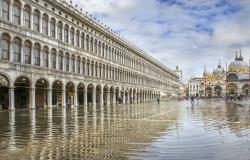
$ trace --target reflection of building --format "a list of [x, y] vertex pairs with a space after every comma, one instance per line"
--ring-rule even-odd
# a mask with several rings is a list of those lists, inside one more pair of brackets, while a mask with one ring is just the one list
[[225, 71], [222, 67], [220, 63], [219, 64], [217, 68], [211, 73], [204, 72], [204, 81], [205, 85], [204, 88], [205, 90], [204, 95], [208, 97], [214, 96], [218, 96], [219, 97], [228, 94], [233, 95], [237, 94], [241, 94], [248, 95], [249, 91], [250, 91], [249, 84], [249, 66], [245, 63], [241, 54], [241, 52], [239, 56], [236, 54], [235, 62], [234, 60], [229, 66], [227, 71]]
[[119, 101], [123, 103], [131, 101], [135, 102], [139, 102], [155, 100], [162, 94], [170, 94], [178, 93], [178, 77], [175, 73], [147, 54], [122, 38], [104, 26], [63, 0], [32, 0], [1, 0], [0, 25], [1, 46], [0, 57], [0, 102], [5, 108], [44, 107], [74, 105], [74, 106], [92, 104], [113, 104]]
[[203, 92], [203, 88], [204, 82], [203, 78], [193, 77], [195, 78], [190, 79], [188, 83], [189, 92], [189, 96], [202, 96]]

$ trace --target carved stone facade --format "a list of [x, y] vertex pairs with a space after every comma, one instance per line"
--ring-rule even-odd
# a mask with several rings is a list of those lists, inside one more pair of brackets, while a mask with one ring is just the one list
[[161, 94], [178, 93], [178, 77], [174, 72], [167, 68], [147, 54], [89, 17], [82, 13], [71, 5], [61, 0], [1, 0], [0, 27], [1, 42], [0, 63], [0, 104], [4, 108], [13, 109], [17, 107], [28, 107], [32, 108], [41, 107], [64, 106], [70, 105], [75, 106], [91, 104], [95, 105], [114, 104], [120, 101], [120, 103], [136, 103], [154, 100], [158, 98]]

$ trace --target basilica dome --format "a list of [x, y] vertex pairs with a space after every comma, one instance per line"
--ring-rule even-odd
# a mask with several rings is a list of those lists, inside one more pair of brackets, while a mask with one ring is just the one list
[[224, 73], [224, 69], [222, 68], [220, 64], [219, 64], [217, 68], [215, 69], [213, 73], [216, 75], [223, 74]]
[[229, 71], [242, 72], [246, 72], [248, 71], [248, 67], [247, 62], [246, 64], [243, 60], [243, 57], [241, 55], [241, 53], [239, 57], [236, 55], [235, 61], [231, 62], [231, 64], [229, 66]]

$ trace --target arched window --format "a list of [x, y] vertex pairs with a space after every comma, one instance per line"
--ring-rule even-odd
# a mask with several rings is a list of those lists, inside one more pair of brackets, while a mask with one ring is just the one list
[[70, 33], [70, 37], [71, 41], [70, 39], [71, 45], [74, 45], [75, 33], [74, 27], [73, 29], [72, 27]]
[[87, 34], [86, 39], [86, 44], [85, 42], [86, 46], [86, 50], [89, 51], [89, 36]]
[[24, 13], [23, 17], [24, 15], [23, 19], [24, 17], [24, 26], [26, 29], [30, 29], [30, 24], [31, 14], [31, 10], [29, 6], [27, 5], [25, 5], [23, 15]]
[[5, 34], [4, 33], [1, 37], [1, 46], [0, 59], [5, 60], [9, 60], [10, 45], [10, 39], [9, 35]]
[[56, 69], [56, 51], [57, 50], [53, 49], [51, 51], [51, 65], [53, 69]]
[[73, 55], [71, 58], [71, 62], [72, 72], [75, 72], [75, 57]]
[[98, 44], [97, 40], [95, 40], [94, 51], [95, 54], [97, 54]]
[[93, 48], [94, 46], [93, 42], [94, 44], [93, 39], [93, 37], [91, 37], [90, 44], [90, 52], [93, 53]]
[[91, 76], [94, 76], [94, 62], [92, 60], [91, 65]]
[[48, 16], [45, 14], [44, 13], [42, 20], [42, 33], [46, 35], [48, 35]]
[[88, 59], [87, 64], [87, 74], [89, 77], [90, 73], [90, 63]]
[[24, 51], [23, 49], [24, 53], [24, 63], [27, 64], [31, 64], [31, 48], [32, 46], [30, 42], [28, 41], [27, 40], [24, 44]]
[[3, 19], [8, 21], [9, 19], [9, 0], [2, 0], [1, 4], [2, 2], [2, 17]]
[[103, 58], [105, 54], [105, 44], [103, 42], [102, 47], [102, 53], [101, 54]]
[[85, 36], [83, 32], [81, 35], [81, 48], [84, 49], [85, 49]]
[[15, 0], [13, 6], [13, 21], [15, 24], [20, 25], [20, 19], [21, 9], [21, 5], [19, 1], [17, 0]]
[[48, 47], [45, 46], [43, 49], [42, 58], [42, 66], [44, 67], [48, 67], [48, 59], [49, 51]]
[[13, 61], [16, 62], [20, 62], [21, 58], [21, 40], [19, 38], [15, 38], [13, 41]]
[[82, 73], [85, 75], [86, 74], [85, 69], [85, 64], [86, 66], [85, 59], [83, 57], [82, 62]]
[[66, 71], [69, 71], [69, 66], [70, 68], [69, 63], [69, 58], [70, 60], [69, 54], [66, 54], [65, 59], [65, 67]]
[[79, 56], [77, 59], [77, 64], [76, 69], [77, 67], [77, 73], [81, 74], [80, 73], [80, 66], [81, 60]]
[[100, 62], [99, 67], [99, 76], [101, 79], [102, 69], [102, 64]]
[[227, 77], [227, 82], [237, 82], [238, 81], [238, 77], [237, 74], [233, 73], [230, 73]]
[[67, 25], [65, 25], [64, 30], [64, 40], [67, 44], [69, 41], [69, 26]]
[[58, 39], [62, 41], [63, 37], [62, 36], [62, 26], [63, 26], [62, 22], [58, 22], [57, 31], [57, 33]]
[[98, 46], [98, 54], [101, 55], [101, 41], [99, 41]]
[[79, 30], [77, 30], [76, 35], [76, 46], [79, 47], [80, 47], [80, 34]]
[[98, 63], [96, 61], [95, 68], [95, 77], [98, 77]]
[[61, 50], [59, 53], [58, 62], [58, 66], [60, 70], [63, 70], [63, 52]]
[[33, 55], [34, 60], [32, 61], [34, 61], [34, 65], [40, 66], [40, 56], [41, 48], [39, 44], [35, 44], [34, 46]]
[[40, 20], [40, 14], [38, 10], [35, 10], [33, 13], [33, 30], [39, 32], [40, 30], [40, 22], [39, 24]]
[[50, 33], [51, 37], [55, 38], [56, 34], [55, 32], [56, 26], [56, 21], [53, 17], [50, 22]]

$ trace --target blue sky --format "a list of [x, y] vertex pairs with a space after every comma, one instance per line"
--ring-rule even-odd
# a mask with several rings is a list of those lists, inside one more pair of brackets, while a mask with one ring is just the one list
[[184, 75], [184, 79], [188, 80], [192, 75], [201, 76], [205, 64], [208, 70], [212, 71], [218, 64], [219, 58], [224, 66], [235, 58], [235, 51], [241, 49], [246, 62], [250, 59], [250, 0], [118, 0], [73, 0], [73, 4], [78, 4], [83, 10], [88, 12], [131, 42], [135, 44], [158, 60], [169, 68], [174, 69], [176, 65], [183, 69]]

